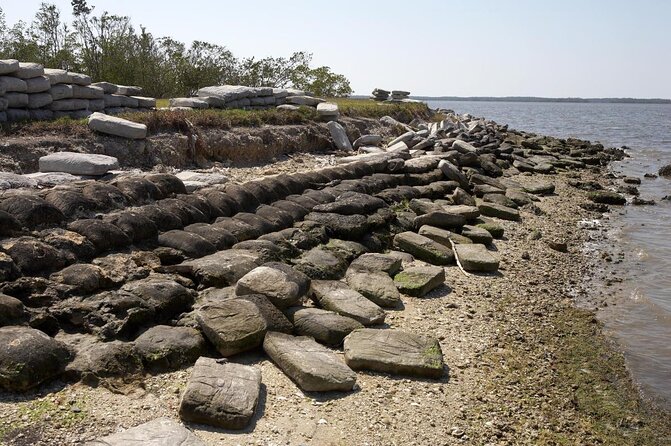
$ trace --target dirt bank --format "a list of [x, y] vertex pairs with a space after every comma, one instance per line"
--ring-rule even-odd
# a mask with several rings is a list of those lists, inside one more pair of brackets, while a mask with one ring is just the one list
[[[279, 156], [289, 154], [322, 152], [332, 149], [332, 141], [325, 123], [312, 122], [308, 124], [294, 125], [264, 125], [257, 127], [237, 127], [226, 130], [185, 125], [182, 130], [160, 131], [143, 140], [127, 140], [93, 133], [83, 126], [77, 130], [68, 134], [48, 131], [0, 138], [0, 171], [19, 173], [32, 173], [38, 171], [38, 159], [42, 156], [59, 151], [69, 151], [110, 155], [118, 158], [122, 168], [137, 168], [148, 170], [160, 166], [175, 168], [207, 168], [220, 165], [235, 166], [272, 161]], [[366, 133], [375, 133], [384, 136], [394, 135], [397, 129], [379, 124], [380, 120], [368, 118], [344, 118], [340, 121], [346, 129], [351, 141]]]

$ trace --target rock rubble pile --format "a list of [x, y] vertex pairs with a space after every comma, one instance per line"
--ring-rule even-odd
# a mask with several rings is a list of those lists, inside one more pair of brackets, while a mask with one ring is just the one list
[[[514, 179], [516, 175], [548, 174], [606, 163], [622, 153], [584, 142], [523, 135], [489, 121], [448, 113], [442, 122], [404, 124], [383, 117], [382, 122], [408, 131], [383, 145], [382, 138], [367, 134], [353, 143], [359, 152], [335, 166], [307, 172], [270, 176], [240, 184], [212, 184], [189, 194], [182, 180], [168, 173], [119, 176], [110, 181], [89, 180], [54, 189], [9, 191], [0, 197], [0, 385], [10, 392], [30, 389], [57, 378], [99, 384], [112, 379], [140, 379], [145, 370], [160, 371], [195, 365], [181, 399], [179, 414], [182, 419], [230, 429], [244, 429], [257, 412], [262, 379], [259, 369], [237, 360], [247, 351], [262, 351], [304, 391], [352, 392], [360, 372], [371, 371], [438, 380], [444, 374], [443, 351], [451, 341], [434, 339], [431, 333], [414, 333], [383, 327], [388, 308], [401, 308], [402, 299], [419, 299], [445, 286], [445, 268], [461, 268], [468, 274], [497, 274], [500, 259], [494, 245], [503, 235], [502, 220], [517, 221], [538, 210], [533, 203], [555, 192], [547, 178], [524, 188]], [[122, 444], [135, 436], [143, 441], [177, 435], [195, 445], [199, 443], [169, 421], [159, 420], [91, 444]], [[344, 359], [335, 352], [342, 344]]]

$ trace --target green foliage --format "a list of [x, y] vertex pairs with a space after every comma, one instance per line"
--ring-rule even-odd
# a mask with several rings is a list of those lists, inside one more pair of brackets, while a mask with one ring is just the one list
[[95, 8], [83, 0], [72, 0], [73, 23], [69, 25], [62, 22], [59, 9], [54, 4], [42, 3], [30, 25], [20, 21], [11, 27], [6, 26], [3, 12], [0, 7], [0, 58], [12, 58], [24, 61], [38, 62], [48, 67], [62, 68], [88, 74], [96, 81], [105, 81], [126, 85], [137, 85], [143, 88], [146, 95], [159, 98], [193, 95], [200, 87], [227, 84], [284, 88], [291, 87], [307, 90], [321, 96], [346, 96], [353, 93], [348, 80], [342, 75], [331, 72], [329, 67], [311, 68], [312, 54], [297, 51], [288, 57], [238, 58], [224, 46], [197, 40], [188, 46], [169, 37], [155, 37], [141, 25], [138, 31], [132, 24], [130, 17], [106, 13], [94, 14]]

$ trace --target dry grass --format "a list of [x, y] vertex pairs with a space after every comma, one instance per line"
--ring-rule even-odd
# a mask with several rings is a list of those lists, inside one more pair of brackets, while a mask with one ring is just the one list
[[[148, 125], [149, 134], [164, 131], [189, 131], [192, 126], [199, 128], [217, 128], [228, 129], [234, 127], [258, 127], [264, 125], [297, 125], [320, 121], [320, 119], [313, 107], [302, 107], [295, 111], [279, 110], [274, 108], [265, 110], [245, 110], [239, 109], [223, 110], [219, 109], [199, 110], [159, 110], [149, 113], [129, 113], [120, 115], [120, 117]], [[380, 103], [366, 99], [355, 99], [333, 98], [328, 100], [338, 104], [342, 116], [377, 119], [383, 116], [388, 115], [402, 122], [409, 122], [415, 118], [431, 119], [432, 113], [424, 103]], [[57, 134], [66, 134], [70, 136], [85, 136], [88, 132], [85, 120], [75, 120], [67, 118], [62, 118], [54, 121], [39, 121], [2, 124], [0, 128], [0, 136], [13, 136], [18, 137]], [[167, 106], [167, 99], [157, 100], [157, 107]]]

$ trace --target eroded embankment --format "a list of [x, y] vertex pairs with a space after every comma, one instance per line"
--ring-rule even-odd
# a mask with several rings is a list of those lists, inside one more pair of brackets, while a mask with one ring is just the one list
[[[157, 166], [177, 168], [209, 168], [216, 164], [233, 165], [268, 162], [281, 155], [295, 153], [313, 153], [332, 149], [332, 141], [325, 123], [313, 122], [299, 125], [263, 125], [259, 127], [236, 127], [224, 130], [211, 127], [198, 127], [186, 124], [179, 130], [170, 131], [163, 129], [143, 140], [129, 140], [97, 134], [89, 131], [85, 127], [69, 134], [61, 132], [38, 132], [17, 137], [9, 136], [0, 138], [0, 171], [19, 173], [32, 173], [38, 171], [38, 158], [57, 151], [67, 151], [102, 154], [117, 157], [122, 168], [138, 168], [149, 171]], [[381, 124], [379, 120], [368, 118], [344, 118], [340, 120], [352, 141], [363, 134], [372, 133], [388, 136], [396, 133], [399, 129]]]

